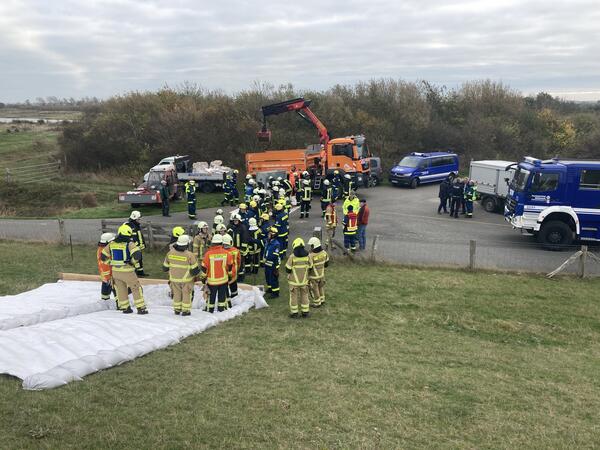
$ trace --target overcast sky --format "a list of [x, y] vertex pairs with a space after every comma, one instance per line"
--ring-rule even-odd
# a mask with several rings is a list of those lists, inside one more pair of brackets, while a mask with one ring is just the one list
[[175, 85], [188, 79], [207, 88], [218, 88], [232, 93], [250, 87], [256, 80], [277, 85], [290, 82], [300, 89], [324, 89], [338, 83], [344, 84], [381, 77], [428, 81], [453, 87], [467, 80], [486, 78], [502, 81], [526, 94], [543, 90], [562, 97], [574, 99], [600, 99], [600, 0], [538, 1], [485, 0], [473, 1], [430, 0], [294, 0], [224, 0], [218, 1], [166, 0], [144, 1], [120, 0], [0, 0], [0, 101], [21, 101], [49, 96], [68, 97], [96, 96], [101, 98], [133, 90], [154, 90], [166, 84]]

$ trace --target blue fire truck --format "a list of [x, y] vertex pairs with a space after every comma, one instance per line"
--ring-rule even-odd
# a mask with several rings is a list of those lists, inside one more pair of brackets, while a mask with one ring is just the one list
[[575, 239], [595, 241], [600, 241], [600, 161], [551, 159], [543, 161], [532, 157], [527, 157], [517, 165], [513, 179], [510, 183], [505, 205], [505, 218], [515, 228], [523, 230], [534, 235], [543, 246], [550, 249], [560, 249], [572, 244]]

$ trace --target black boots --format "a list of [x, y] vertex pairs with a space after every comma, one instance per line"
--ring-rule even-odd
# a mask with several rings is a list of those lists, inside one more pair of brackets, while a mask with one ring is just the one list
[[176, 315], [180, 315], [181, 313], [181, 311], [174, 311], [175, 316]]
[[132, 308], [129, 305], [127, 308], [122, 310], [123, 314], [129, 314], [133, 312]]
[[148, 314], [148, 312], [147, 308], [143, 307], [144, 308], [138, 308], [137, 310], [137, 314], [142, 315]]
[[183, 316], [190, 316], [191, 314], [191, 312], [189, 311], [185, 311], [180, 314]]
[[299, 318], [299, 314], [297, 313], [292, 313], [288, 316], [293, 319], [297, 319]]
[[302, 312], [302, 317], [305, 318], [309, 317], [310, 313], [309, 315], [309, 312]]

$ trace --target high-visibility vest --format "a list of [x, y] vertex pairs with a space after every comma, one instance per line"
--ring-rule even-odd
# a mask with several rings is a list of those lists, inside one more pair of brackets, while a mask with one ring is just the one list
[[344, 233], [347, 234], [353, 234], [357, 232], [358, 226], [358, 219], [357, 214], [353, 212], [349, 212], [346, 216], [346, 225]]
[[233, 264], [231, 272], [231, 277], [228, 283], [232, 283], [237, 280], [238, 272], [241, 262], [241, 255], [239, 250], [235, 247], [230, 247], [225, 249], [227, 251], [232, 255], [232, 260]]
[[311, 201], [312, 191], [311, 187], [307, 186], [306, 185], [303, 189], [303, 193], [302, 198], [303, 201]]
[[291, 286], [306, 286], [308, 283], [308, 273], [312, 266], [309, 256], [301, 257], [296, 256], [292, 254], [289, 258], [285, 268], [292, 271], [288, 275], [288, 284]]
[[210, 248], [205, 254], [202, 264], [203, 271], [206, 272], [207, 284], [215, 286], [228, 283], [233, 265], [233, 259], [231, 253], [229, 252], [221, 246], [215, 246]]
[[322, 202], [327, 202], [327, 203], [331, 202], [331, 201], [333, 194], [333, 188], [329, 186], [325, 189], [325, 191], [321, 199]]
[[112, 269], [110, 265], [102, 260], [101, 256], [104, 249], [107, 246], [102, 244], [98, 246], [97, 253], [97, 263], [100, 277], [102, 281], [107, 282], [111, 279], [112, 273]]
[[113, 272], [133, 272], [135, 268], [139, 267], [139, 263], [135, 254], [141, 254], [138, 246], [132, 242], [124, 242], [112, 241], [103, 249], [101, 254], [106, 258], [105, 260], [112, 268]]
[[312, 252], [309, 255], [312, 263], [312, 267], [309, 273], [309, 279], [323, 279], [325, 270], [325, 265], [329, 260], [329, 256], [325, 250], [322, 250], [316, 253]]

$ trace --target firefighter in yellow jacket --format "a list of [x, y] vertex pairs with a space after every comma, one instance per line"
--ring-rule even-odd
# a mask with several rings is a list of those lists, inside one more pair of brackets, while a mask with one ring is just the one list
[[308, 278], [309, 272], [312, 268], [312, 264], [308, 253], [305, 248], [305, 244], [302, 238], [297, 238], [293, 241], [292, 248], [292, 253], [288, 259], [286, 265], [286, 270], [288, 274], [288, 283], [290, 291], [290, 297], [289, 302], [291, 318], [299, 318], [299, 310], [303, 317], [309, 317], [309, 305]]
[[112, 267], [112, 275], [117, 295], [119, 309], [124, 313], [128, 314], [133, 312], [129, 302], [128, 291], [129, 289], [133, 296], [135, 306], [138, 314], [146, 314], [148, 313], [144, 300], [142, 288], [137, 276], [142, 270], [139, 263], [141, 256], [141, 252], [139, 248], [132, 240], [133, 231], [129, 225], [124, 224], [119, 227], [117, 237], [104, 248], [101, 255], [101, 259]]
[[169, 280], [173, 295], [173, 307], [175, 315], [189, 316], [191, 313], [192, 299], [195, 279], [200, 274], [200, 270], [196, 256], [188, 250], [190, 242], [190, 237], [184, 234], [180, 236], [172, 248], [167, 254], [163, 263], [163, 271], [169, 272]]
[[324, 305], [325, 301], [325, 293], [324, 289], [325, 283], [325, 269], [329, 263], [329, 254], [321, 247], [321, 241], [316, 237], [311, 237], [308, 242], [310, 249], [309, 257], [312, 266], [309, 272], [309, 287], [312, 300], [312, 306], [317, 307]]

